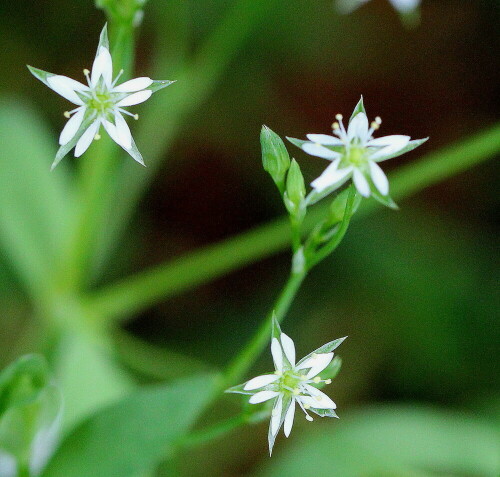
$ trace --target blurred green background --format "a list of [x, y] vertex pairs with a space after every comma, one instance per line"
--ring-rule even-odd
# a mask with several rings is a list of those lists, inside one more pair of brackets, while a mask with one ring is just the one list
[[[299, 418], [288, 443], [280, 437], [272, 461], [267, 456], [267, 423], [240, 429], [210, 445], [188, 451], [189, 457], [159, 467], [157, 475], [264, 476], [494, 476], [498, 470], [499, 449], [495, 442], [500, 423], [498, 226], [496, 222], [498, 163], [489, 161], [400, 203], [401, 211], [380, 210], [354, 222], [339, 250], [309, 275], [283, 327], [304, 354], [332, 338], [350, 336], [339, 350], [345, 364], [329, 393], [338, 405], [339, 421], [310, 424]], [[409, 30], [385, 0], [374, 0], [349, 16], [338, 16], [330, 0], [268, 0], [252, 24], [243, 7], [240, 20], [249, 33], [219, 75], [191, 79], [192, 104], [180, 112], [176, 104], [178, 83], [156, 95], [172, 96], [172, 106], [153, 119], [169, 138], [167, 146], [146, 129], [136, 140], [148, 165], [148, 152], [162, 159], [128, 224], [127, 232], [113, 242], [112, 253], [95, 274], [90, 289], [250, 229], [284, 213], [273, 184], [261, 167], [258, 134], [263, 123], [283, 136], [301, 137], [310, 132], [327, 133], [335, 113], [349, 114], [362, 93], [369, 117], [382, 116], [381, 135], [398, 134], [432, 138], [418, 150], [384, 165], [388, 171], [493, 125], [498, 117], [498, 66], [500, 6], [496, 0], [423, 0], [420, 25]], [[170, 380], [194, 369], [223, 367], [248, 338], [271, 306], [288, 273], [290, 254], [281, 253], [131, 315], [113, 335], [116, 358], [125, 372], [141, 383]], [[49, 170], [67, 103], [30, 77], [26, 64], [82, 80], [81, 68], [90, 67], [104, 15], [89, 0], [0, 2], [1, 165], [10, 164], [8, 172], [0, 172], [9, 181], [27, 181], [34, 197], [44, 190], [30, 183], [29, 163], [17, 173], [10, 157], [25, 150], [43, 157], [36, 162]], [[135, 72], [161, 79], [179, 79], [184, 65], [231, 7], [234, 0], [150, 0], [138, 37]], [[0, 367], [27, 351], [44, 350], [54, 362], [52, 335], [37, 317], [40, 313], [16, 267], [17, 255], [32, 251], [13, 252], [8, 237], [0, 234]], [[326, 164], [290, 146], [289, 150], [301, 165], [307, 181], [314, 179]], [[238, 412], [238, 399], [224, 399], [222, 405], [206, 414], [201, 425]], [[17, 222], [6, 184], [0, 198], [1, 220]], [[68, 156], [58, 175], [69, 176], [81, 160]], [[266, 352], [254, 371], [266, 371], [272, 363]], [[76, 363], [86, 356], [71, 344]], [[138, 165], [131, 163], [133, 174], [147, 174]], [[106, 236], [109, 224], [103, 223], [98, 235]], [[121, 194], [114, 201], [118, 211], [122, 201]], [[28, 150], [36, 142], [46, 148]], [[49, 234], [59, 234], [54, 222]]]

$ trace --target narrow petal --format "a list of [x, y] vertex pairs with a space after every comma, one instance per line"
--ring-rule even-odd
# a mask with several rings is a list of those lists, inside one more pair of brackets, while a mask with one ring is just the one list
[[322, 394], [313, 396], [315, 397], [307, 396], [300, 396], [299, 398], [304, 406], [309, 406], [310, 408], [323, 409], [336, 409], [336, 405], [325, 393], [319, 392]]
[[127, 93], [139, 91], [144, 89], [150, 86], [153, 82], [152, 78], [146, 77], [140, 77], [127, 81], [113, 88], [113, 92], [118, 93]]
[[275, 367], [276, 370], [282, 372], [283, 368], [283, 354], [281, 346], [277, 338], [273, 338], [271, 344], [271, 351]]
[[[406, 147], [410, 140], [410, 136], [401, 136], [396, 135], [392, 136], [388, 136], [381, 138], [375, 139], [369, 142], [369, 147], [376, 146], [380, 146], [384, 145], [385, 146], [370, 155], [370, 159], [373, 160], [395, 153]], [[382, 143], [385, 141], [385, 144]]]
[[295, 366], [295, 361], [296, 355], [295, 348], [293, 340], [284, 333], [282, 333], [280, 338], [284, 353], [290, 363], [292, 367]]
[[112, 140], [116, 142], [118, 144], [120, 144], [120, 140], [116, 129], [116, 126], [109, 121], [106, 120], [102, 120], [102, 123], [105, 129], [108, 133]]
[[274, 374], [272, 375], [264, 375], [258, 376], [250, 380], [245, 384], [244, 389], [245, 390], [252, 390], [260, 388], [272, 383], [279, 379], [279, 376], [278, 376]]
[[91, 78], [91, 83], [94, 87], [102, 75], [105, 83], [110, 88], [112, 84], [112, 59], [109, 50], [101, 45], [95, 59], [92, 67]]
[[279, 430], [280, 420], [281, 422], [282, 412], [283, 397], [281, 394], [276, 401], [273, 408], [271, 418], [271, 432], [273, 436], [276, 436]]
[[90, 125], [82, 136], [78, 141], [76, 145], [74, 153], [75, 157], [79, 157], [87, 150], [98, 131], [100, 124], [99, 120], [96, 120]]
[[85, 108], [82, 107], [69, 119], [61, 132], [59, 139], [59, 144], [64, 145], [68, 143], [74, 136], [80, 127], [84, 118], [85, 112]]
[[317, 143], [323, 145], [342, 146], [343, 142], [338, 138], [333, 136], [322, 134], [307, 134], [307, 138], [314, 143]]
[[274, 391], [262, 391], [255, 394], [249, 399], [249, 403], [252, 404], [256, 404], [264, 402], [269, 400], [279, 395], [279, 393]]
[[116, 104], [119, 107], [124, 107], [139, 104], [147, 100], [152, 94], [152, 90], [146, 90], [140, 91], [132, 94], [121, 100]]
[[370, 174], [374, 184], [381, 194], [385, 196], [389, 193], [389, 183], [387, 178], [384, 172], [376, 162], [370, 161], [369, 164], [370, 170]]
[[354, 169], [353, 176], [353, 180], [356, 187], [360, 194], [365, 197], [369, 197], [370, 195], [370, 188], [367, 180], [363, 174], [358, 169]]
[[117, 135], [119, 140], [117, 143], [127, 150], [131, 149], [132, 145], [132, 136], [129, 127], [127, 123], [121, 114], [117, 112], [115, 115], [115, 123]]
[[79, 82], [65, 76], [59, 75], [47, 77], [47, 82], [50, 87], [57, 93], [73, 103], [78, 105], [82, 105], [84, 104], [80, 97], [76, 93], [75, 91], [85, 91], [89, 88]]
[[302, 146], [303, 151], [309, 154], [319, 157], [332, 160], [340, 157], [340, 154], [334, 151], [332, 151], [323, 146], [319, 144], [306, 142]]
[[316, 191], [320, 192], [333, 185], [342, 181], [342, 180], [347, 178], [352, 171], [352, 167], [342, 168], [344, 169], [338, 169], [338, 165], [341, 160], [337, 160], [327, 167], [320, 176], [311, 183], [311, 185]]
[[354, 138], [358, 138], [363, 145], [368, 139], [368, 120], [366, 114], [362, 112], [360, 112], [349, 122], [347, 134], [350, 141]]
[[285, 416], [284, 423], [284, 433], [287, 438], [290, 435], [293, 424], [296, 404], [295, 399], [292, 399]]
[[333, 359], [334, 353], [326, 353], [322, 354], [318, 354], [313, 357], [312, 365], [309, 371], [306, 375], [307, 379], [311, 379], [316, 376], [328, 366]]

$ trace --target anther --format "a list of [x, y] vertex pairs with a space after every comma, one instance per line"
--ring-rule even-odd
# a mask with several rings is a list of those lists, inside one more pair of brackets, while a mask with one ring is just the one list
[[373, 121], [370, 126], [374, 130], [378, 130], [380, 126], [380, 123], [379, 123], [375, 121]]
[[382, 119], [378, 116], [375, 118], [375, 122], [380, 125], [382, 123]]
[[341, 121], [343, 119], [343, 115], [342, 114], [338, 114], [334, 117], [339, 121]]
[[313, 420], [313, 419], [310, 415], [306, 415], [306, 419], [310, 422], [314, 421]]
[[340, 128], [339, 124], [338, 122], [334, 122], [332, 125], [332, 129], [335, 130], [339, 130]]
[[321, 378], [318, 376], [317, 376], [313, 379], [314, 383], [319, 383], [321, 382]]
[[101, 139], [101, 135], [100, 134], [96, 134], [94, 137], [95, 140], [99, 140]]
[[83, 72], [85, 76], [88, 76], [90, 73], [91, 72], [87, 69], [84, 69]]
[[68, 111], [66, 111], [63, 113], [64, 117], [69, 118], [71, 117], [70, 112]]
[[137, 114], [136, 114], [132, 117], [136, 120], [140, 119], [139, 118], [139, 115]]
[[327, 385], [332, 383], [332, 380], [331, 379], [327, 379], [326, 381], [325, 379], [325, 384], [327, 384]]

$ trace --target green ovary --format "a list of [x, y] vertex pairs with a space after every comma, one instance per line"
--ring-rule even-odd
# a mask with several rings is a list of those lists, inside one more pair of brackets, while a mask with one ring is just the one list
[[367, 156], [365, 148], [355, 147], [351, 147], [348, 152], [344, 157], [344, 161], [349, 165], [357, 167], [361, 166], [367, 163]]
[[280, 383], [282, 386], [286, 386], [285, 391], [289, 391], [290, 390], [286, 388], [294, 389], [298, 388], [298, 386], [301, 381], [301, 379], [291, 371], [288, 371], [284, 373]]

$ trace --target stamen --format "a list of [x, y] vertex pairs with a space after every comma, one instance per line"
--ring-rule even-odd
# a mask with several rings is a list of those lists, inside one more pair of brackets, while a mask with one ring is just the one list
[[321, 378], [318, 376], [316, 376], [313, 380], [313, 382], [317, 384], [321, 382]]
[[296, 401], [299, 405], [305, 414], [306, 415], [306, 419], [311, 422], [313, 421], [313, 418], [308, 414], [306, 409], [309, 409], [310, 407], [311, 406], [304, 405], [301, 401], [300, 399], [296, 399]]
[[65, 117], [69, 119], [71, 116], [70, 112], [68, 111], [66, 111], [63, 113], [64, 117]]
[[114, 88], [118, 80], [124, 72], [124, 71], [125, 70], [121, 69], [115, 79], [112, 84], [112, 88]]
[[343, 117], [343, 115], [341, 114], [336, 114], [335, 118], [339, 121], [342, 121]]
[[135, 120], [138, 120], [139, 119], [139, 115], [137, 114], [136, 114], [133, 116]]
[[375, 122], [380, 125], [382, 123], [382, 119], [378, 116], [375, 118]]
[[370, 126], [371, 126], [372, 131], [373, 130], [378, 130], [380, 126], [380, 124], [375, 121], [373, 121]]
[[90, 78], [89, 74], [90, 76], [90, 71], [88, 69], [84, 69], [83, 72], [87, 80], [89, 87], [91, 84]]
[[313, 422], [314, 419], [310, 416], [311, 415], [306, 414], [306, 420], [310, 421], [308, 422]]
[[139, 116], [138, 114], [134, 114], [122, 108], [116, 108], [123, 114], [125, 114], [135, 119], [136, 120], [138, 120]]
[[101, 135], [100, 134], [96, 134], [94, 137], [94, 138], [96, 141], [101, 139]]
[[332, 129], [335, 130], [339, 130], [340, 128], [339, 124], [338, 122], [334, 122], [333, 124], [332, 122]]
[[330, 379], [328, 379], [324, 381], [326, 385], [327, 384], [328, 385], [332, 383], [332, 380]]

